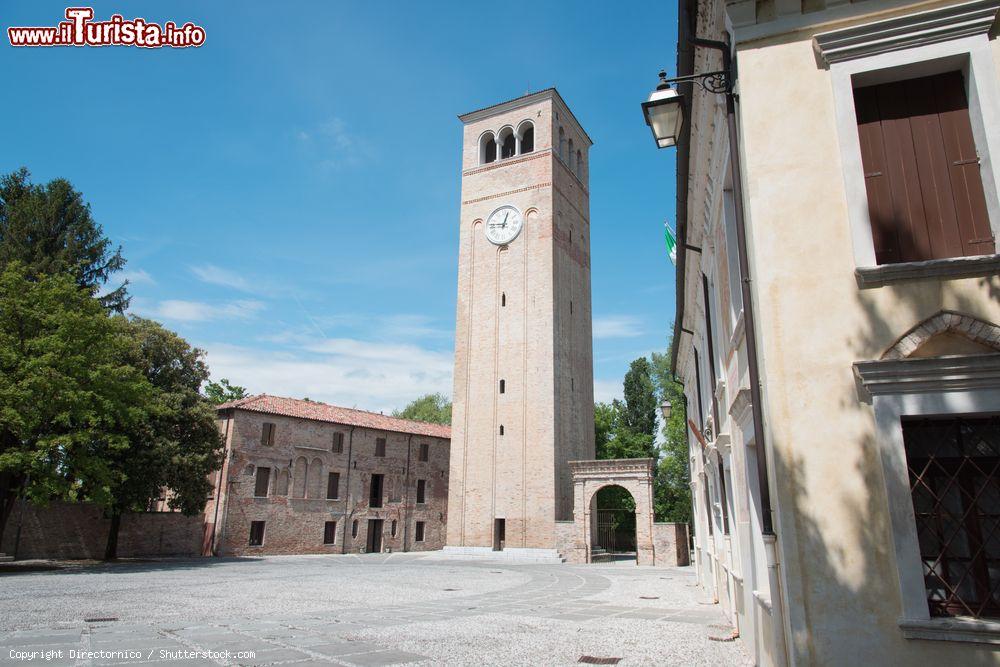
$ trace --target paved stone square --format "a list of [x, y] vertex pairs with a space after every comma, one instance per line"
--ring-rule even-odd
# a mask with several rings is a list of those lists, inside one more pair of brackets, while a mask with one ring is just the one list
[[[630, 565], [528, 565], [447, 558], [434, 554], [295, 556], [254, 559], [197, 559], [135, 563], [0, 575], [0, 664], [90, 665], [143, 664], [159, 667], [170, 665], [331, 665], [379, 666], [396, 664], [507, 665], [577, 665], [582, 656], [622, 659], [618, 664], [707, 665], [750, 664], [740, 642], [715, 641], [730, 631], [717, 605], [705, 604], [691, 568], [641, 568]], [[71, 658], [68, 651], [90, 652]], [[39, 656], [26, 661], [22, 653]]]

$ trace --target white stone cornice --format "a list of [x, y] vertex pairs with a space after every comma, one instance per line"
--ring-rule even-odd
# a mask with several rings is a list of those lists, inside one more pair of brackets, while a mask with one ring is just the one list
[[855, 371], [866, 390], [872, 395], [953, 391], [1000, 388], [1000, 354], [986, 354], [984, 355], [952, 356], [928, 358], [893, 359], [854, 362]]
[[995, 19], [1000, 5], [1000, 0], [976, 0], [971, 2], [952, 5], [817, 34], [814, 39], [815, 49], [827, 63], [832, 63], [974, 35], [988, 33]]

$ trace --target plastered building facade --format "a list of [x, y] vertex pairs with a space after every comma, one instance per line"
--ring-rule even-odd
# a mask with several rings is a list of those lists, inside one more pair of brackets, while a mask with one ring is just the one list
[[[1000, 261], [996, 252], [1000, 147], [1000, 58], [995, 3], [680, 0], [679, 75], [720, 70], [719, 53], [690, 45], [689, 37], [731, 41], [736, 70], [737, 116], [750, 283], [757, 330], [745, 331], [724, 98], [695, 86], [685, 86], [688, 137], [679, 142], [678, 227], [680, 246], [676, 370], [684, 382], [689, 413], [696, 563], [701, 586], [722, 605], [757, 664], [833, 665], [848, 664], [1000, 664], [996, 579], [997, 416], [1000, 411]], [[757, 336], [764, 442], [755, 441], [746, 341]], [[771, 506], [763, 504], [757, 465], [763, 456]], [[773, 533], [763, 531], [763, 516], [773, 517]]]
[[213, 476], [215, 488], [205, 510], [206, 553], [225, 555], [343, 553], [438, 550], [444, 545], [448, 495], [449, 427], [401, 419], [309, 401], [259, 395], [219, 406], [219, 425], [225, 441], [224, 468]]
[[[588, 151], [592, 142], [554, 88], [463, 115], [462, 203], [460, 217], [458, 286], [448, 546], [467, 549], [557, 549], [555, 521], [573, 519], [573, 483], [568, 461], [594, 457], [588, 169]], [[511, 223], [520, 227], [511, 239]]]

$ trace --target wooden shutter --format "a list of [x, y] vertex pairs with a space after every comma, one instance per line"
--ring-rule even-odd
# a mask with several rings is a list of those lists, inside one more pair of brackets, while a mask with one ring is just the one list
[[995, 246], [988, 219], [983, 188], [961, 72], [950, 73], [858, 88], [855, 92], [856, 114], [876, 260], [880, 264], [965, 256], [994, 253]]

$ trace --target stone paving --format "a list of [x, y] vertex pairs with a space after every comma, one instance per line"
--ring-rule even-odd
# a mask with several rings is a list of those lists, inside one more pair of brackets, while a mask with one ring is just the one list
[[717, 605], [703, 604], [691, 568], [670, 569], [611, 566], [530, 565], [444, 558], [433, 553], [353, 556], [289, 557], [219, 561], [178, 561], [3, 576], [0, 588], [0, 664], [90, 665], [143, 664], [153, 667], [211, 665], [338, 665], [375, 666], [398, 664], [577, 664], [581, 657], [620, 658], [619, 664], [750, 664], [739, 642], [717, 641], [730, 631]]

